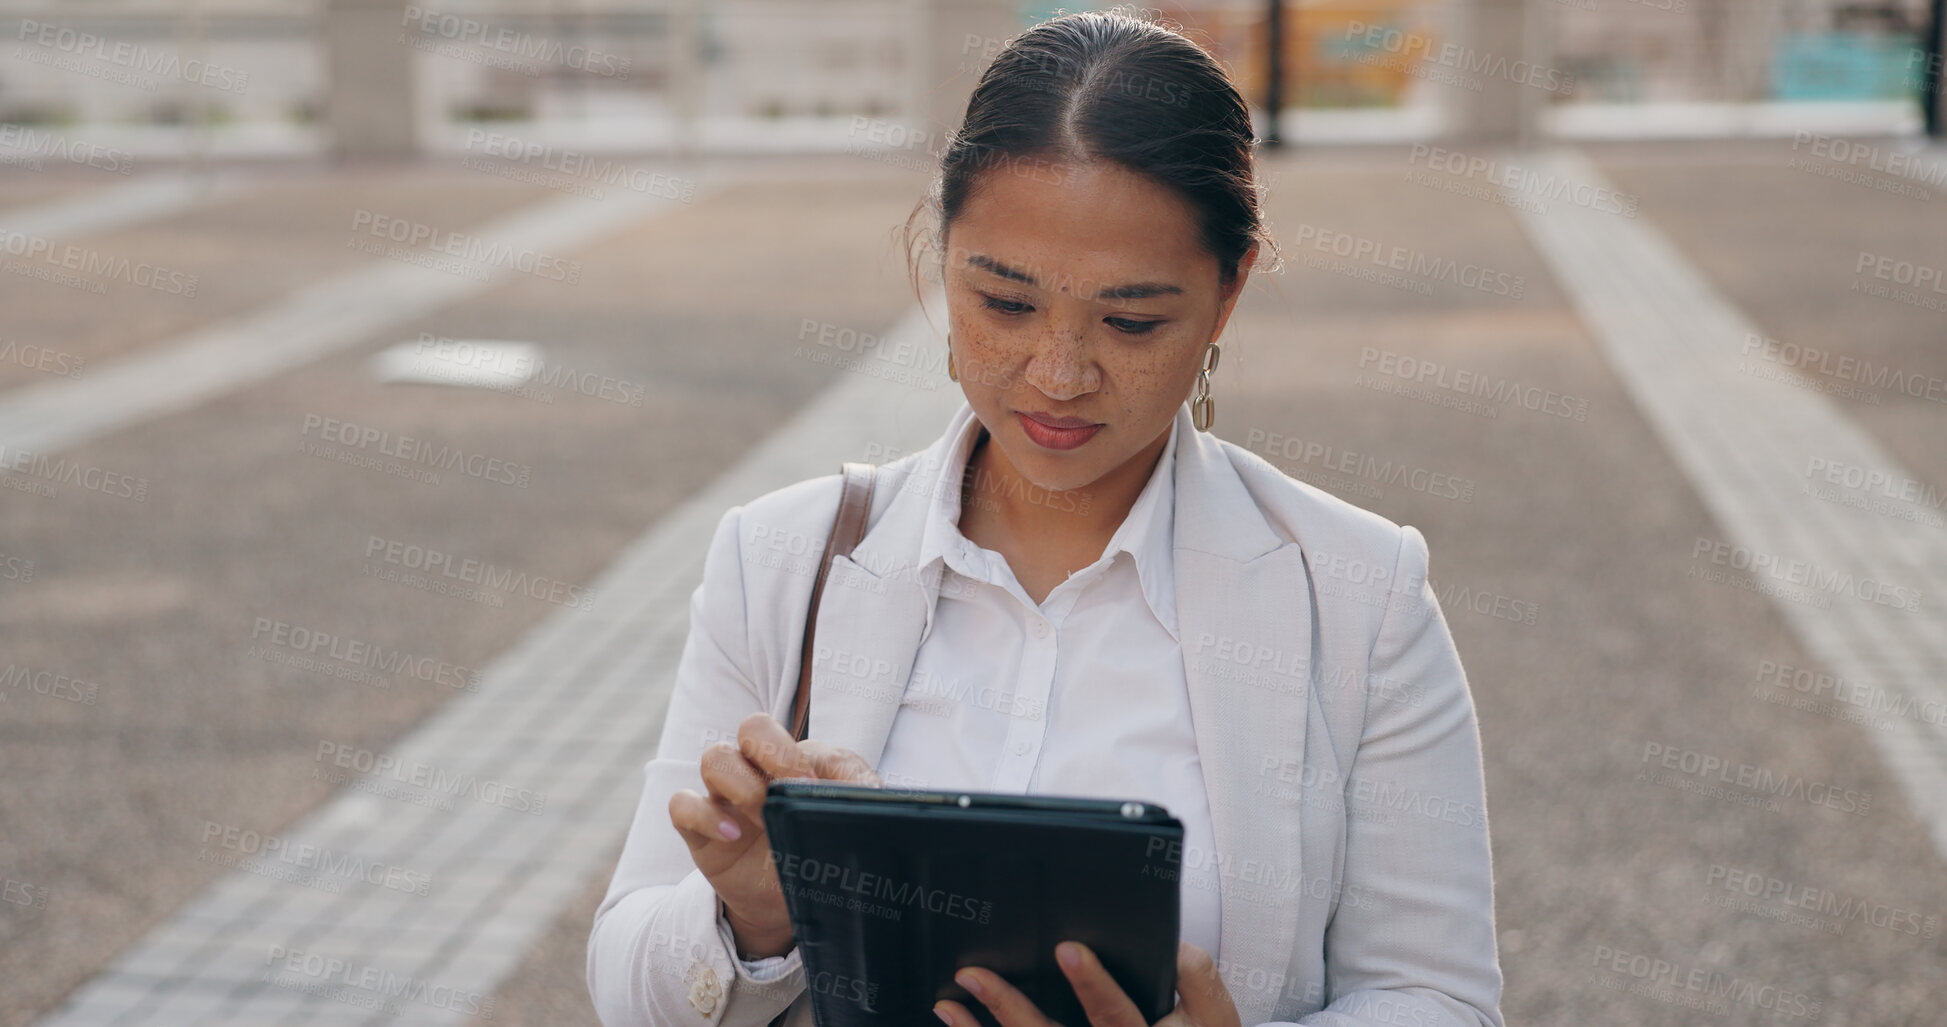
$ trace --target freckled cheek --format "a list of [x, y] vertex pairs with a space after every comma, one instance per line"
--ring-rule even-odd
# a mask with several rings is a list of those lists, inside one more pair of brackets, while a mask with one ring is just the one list
[[1132, 403], [1159, 402], [1173, 397], [1190, 387], [1201, 360], [1201, 348], [1193, 359], [1184, 355], [1185, 345], [1180, 341], [1159, 341], [1155, 349], [1126, 354], [1114, 364], [1105, 363], [1105, 368]]
[[954, 347], [961, 355], [956, 359], [981, 372], [980, 384], [992, 387], [1003, 387], [1032, 354], [1033, 342], [1026, 334], [997, 331], [988, 326], [959, 323], [954, 328]]

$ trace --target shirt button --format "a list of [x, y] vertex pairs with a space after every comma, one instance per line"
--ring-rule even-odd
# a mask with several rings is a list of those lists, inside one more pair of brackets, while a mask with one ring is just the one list
[[1013, 750], [1016, 755], [1025, 755], [1029, 748], [1028, 743], [1024, 742], [1018, 742], [1014, 744]]
[[1036, 637], [1046, 637], [1048, 630], [1048, 625], [1043, 621], [1038, 620], [1034, 623], [1033, 632]]

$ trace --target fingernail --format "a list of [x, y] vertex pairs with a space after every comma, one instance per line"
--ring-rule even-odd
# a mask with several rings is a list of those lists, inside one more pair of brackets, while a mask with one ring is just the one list
[[1056, 954], [1059, 962], [1064, 966], [1070, 969], [1074, 969], [1078, 967], [1081, 961], [1079, 950], [1075, 943], [1065, 942], [1057, 946]]
[[969, 972], [963, 971], [955, 975], [955, 981], [976, 997], [980, 997], [981, 991], [978, 980]]
[[741, 829], [731, 819], [723, 819], [719, 825], [720, 834], [727, 840], [736, 841], [741, 835]]
[[943, 1008], [936, 1006], [933, 1010], [938, 1018], [949, 1027], [952, 1027], [952, 1020]]

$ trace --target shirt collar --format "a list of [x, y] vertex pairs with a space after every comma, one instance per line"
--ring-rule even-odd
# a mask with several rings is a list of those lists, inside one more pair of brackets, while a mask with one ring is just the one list
[[[1178, 641], [1173, 576], [1174, 465], [1178, 438], [1178, 419], [1173, 419], [1166, 445], [1140, 494], [1104, 549], [1109, 556], [1126, 551], [1133, 559], [1144, 596], [1156, 620]], [[984, 426], [964, 405], [965, 417], [947, 450], [948, 456], [931, 469], [929, 506], [920, 541], [917, 566], [936, 586], [941, 572], [931, 566], [938, 562], [971, 577], [983, 576], [973, 557], [976, 548], [958, 529], [962, 481], [969, 455]]]

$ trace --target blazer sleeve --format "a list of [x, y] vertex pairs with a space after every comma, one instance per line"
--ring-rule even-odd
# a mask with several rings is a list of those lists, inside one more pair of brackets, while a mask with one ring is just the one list
[[706, 793], [698, 765], [703, 748], [719, 740], [735, 741], [738, 724], [751, 713], [768, 708], [752, 674], [742, 565], [739, 550], [741, 505], [721, 517], [706, 555], [702, 581], [690, 596], [690, 628], [676, 671], [674, 687], [656, 752], [646, 765], [644, 790], [608, 890], [597, 909], [587, 947], [587, 983], [594, 1008], [605, 1027], [704, 1025], [762, 1027], [804, 991], [805, 977], [798, 952], [751, 963], [737, 957], [717, 893], [693, 861], [667, 810], [670, 797], [683, 787]]
[[[1325, 931], [1324, 948], [1327, 1006], [1298, 1022], [1323, 1027], [1505, 1027], [1499, 1006], [1503, 980], [1497, 958], [1489, 842], [1480, 745], [1474, 708], [1461, 662], [1427, 574], [1427, 545], [1418, 529], [1404, 526], [1392, 581], [1399, 583], [1381, 620], [1367, 665], [1376, 687], [1366, 689], [1366, 718], [1346, 784], [1345, 892], [1371, 900], [1340, 904]], [[1402, 687], [1420, 685], [1423, 702], [1400, 701]]]

